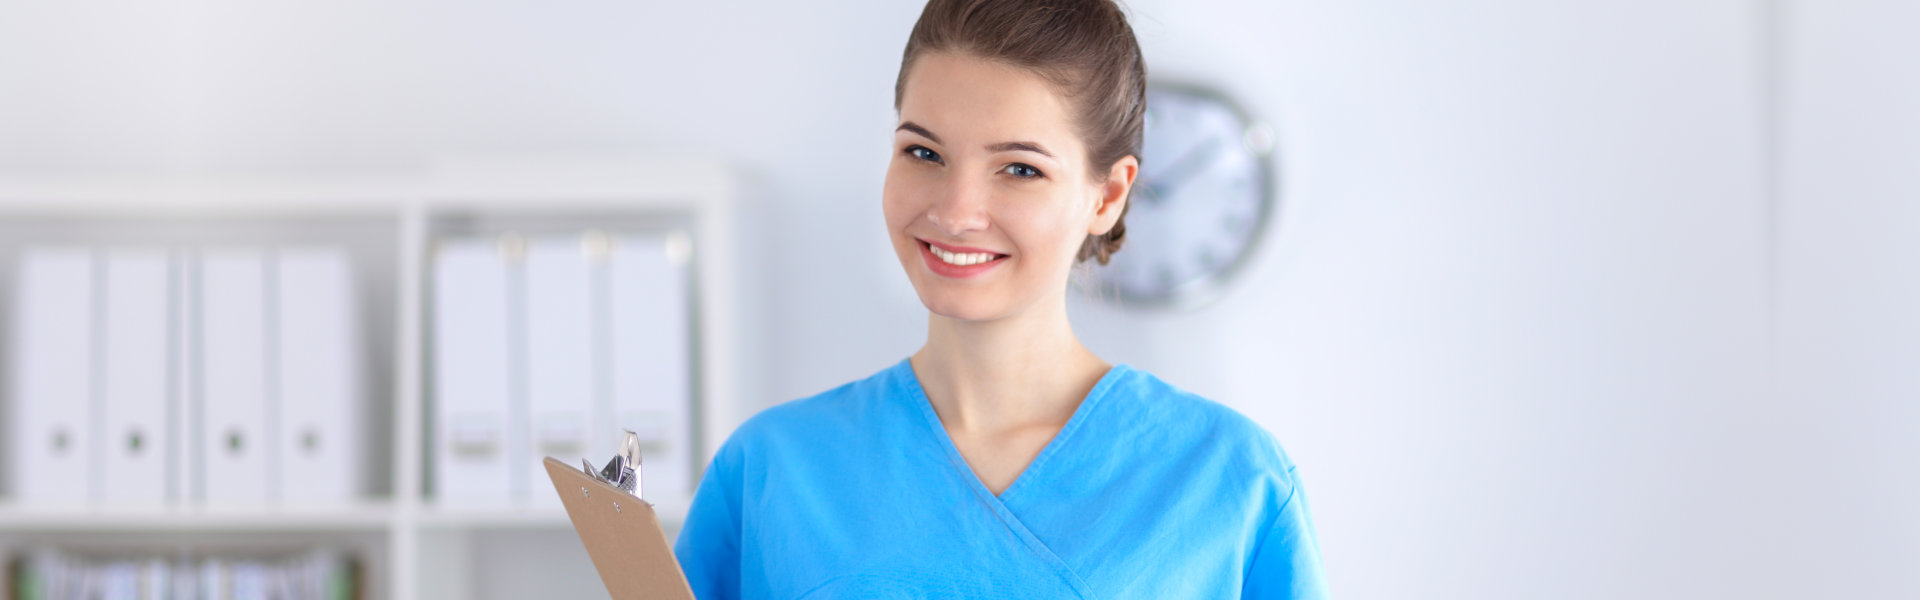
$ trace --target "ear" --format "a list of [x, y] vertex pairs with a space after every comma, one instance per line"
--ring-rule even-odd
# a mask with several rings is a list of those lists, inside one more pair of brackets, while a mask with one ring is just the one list
[[1139, 162], [1136, 156], [1127, 155], [1114, 163], [1105, 183], [1100, 186], [1094, 217], [1088, 228], [1089, 235], [1101, 235], [1107, 233], [1121, 217], [1129, 197], [1129, 192], [1139, 171]]

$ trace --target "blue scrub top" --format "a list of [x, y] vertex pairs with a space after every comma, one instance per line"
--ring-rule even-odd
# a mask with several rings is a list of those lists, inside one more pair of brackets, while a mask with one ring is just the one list
[[996, 496], [977, 478], [954, 446], [906, 359], [881, 372], [816, 396], [775, 406], [746, 421], [723, 444], [701, 480], [674, 549], [697, 599], [964, 598], [1325, 598], [1328, 594], [1307, 502], [1293, 465], [1273, 436], [1241, 414], [1123, 365], [1114, 367], [1097, 383], [1064, 427], [1007, 489]]

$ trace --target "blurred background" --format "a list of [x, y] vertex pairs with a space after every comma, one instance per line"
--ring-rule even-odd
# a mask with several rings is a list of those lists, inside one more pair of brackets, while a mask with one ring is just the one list
[[[605, 597], [589, 561], [526, 452], [604, 458], [615, 421], [642, 428], [672, 469], [658, 506], [671, 534], [691, 477], [733, 424], [761, 409], [866, 376], [913, 352], [924, 338], [925, 316], [883, 233], [878, 196], [892, 138], [892, 84], [919, 2], [3, 2], [0, 8], [0, 328], [6, 442], [0, 454], [0, 544], [9, 591], [44, 592], [62, 572], [136, 598], [167, 572], [242, 596], [272, 584], [385, 598]], [[1920, 75], [1920, 4], [1895, 1], [1380, 2], [1137, 0], [1127, 3], [1153, 79], [1227, 97], [1271, 135], [1271, 213], [1207, 298], [1167, 308], [1087, 286], [1069, 296], [1076, 330], [1094, 351], [1236, 408], [1273, 431], [1301, 467], [1335, 593], [1348, 598], [1913, 598], [1920, 592]], [[250, 456], [214, 417], [231, 409], [276, 451]], [[125, 440], [108, 418], [147, 420], [166, 434]], [[60, 454], [45, 443], [62, 422], [77, 428], [67, 443], [92, 453]], [[300, 419], [349, 442], [317, 444]], [[125, 384], [112, 369], [149, 360]], [[158, 466], [126, 463], [129, 443]]]

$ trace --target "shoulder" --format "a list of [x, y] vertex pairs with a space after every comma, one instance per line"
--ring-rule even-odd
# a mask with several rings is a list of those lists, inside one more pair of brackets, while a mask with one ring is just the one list
[[875, 419], [883, 418], [899, 394], [898, 364], [882, 370], [862, 379], [850, 382], [814, 395], [781, 403], [765, 409], [744, 421], [732, 432], [720, 452], [763, 452], [770, 446], [824, 442], [841, 439], [854, 432], [869, 429]]
[[1286, 519], [1290, 506], [1302, 512], [1294, 513], [1304, 520], [1304, 505], [1293, 502], [1301, 488], [1295, 466], [1277, 438], [1257, 422], [1230, 406], [1182, 389], [1145, 372], [1135, 370], [1108, 395], [1119, 408], [1110, 413], [1128, 421], [1116, 428], [1128, 432], [1131, 438], [1123, 443], [1158, 456], [1160, 460], [1138, 457], [1141, 461], [1159, 466], [1159, 481], [1182, 481], [1183, 490], [1227, 503], [1223, 512], [1246, 516], [1246, 544], [1256, 545], [1270, 525]]
[[1184, 450], [1183, 454], [1201, 454], [1219, 466], [1250, 476], [1268, 476], [1290, 481], [1294, 465], [1278, 440], [1263, 426], [1230, 406], [1180, 388], [1148, 372], [1123, 366], [1124, 371], [1102, 401], [1113, 403], [1112, 412], [1128, 422], [1138, 424], [1141, 435], [1168, 446], [1167, 450]]

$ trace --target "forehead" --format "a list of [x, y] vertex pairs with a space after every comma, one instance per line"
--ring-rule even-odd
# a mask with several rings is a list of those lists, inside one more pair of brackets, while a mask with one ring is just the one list
[[912, 66], [902, 91], [899, 119], [923, 125], [950, 145], [974, 145], [1016, 140], [1039, 142], [1057, 151], [1077, 151], [1078, 147], [1066, 101], [1047, 80], [1032, 71], [1003, 63], [951, 53], [929, 53], [918, 58]]

